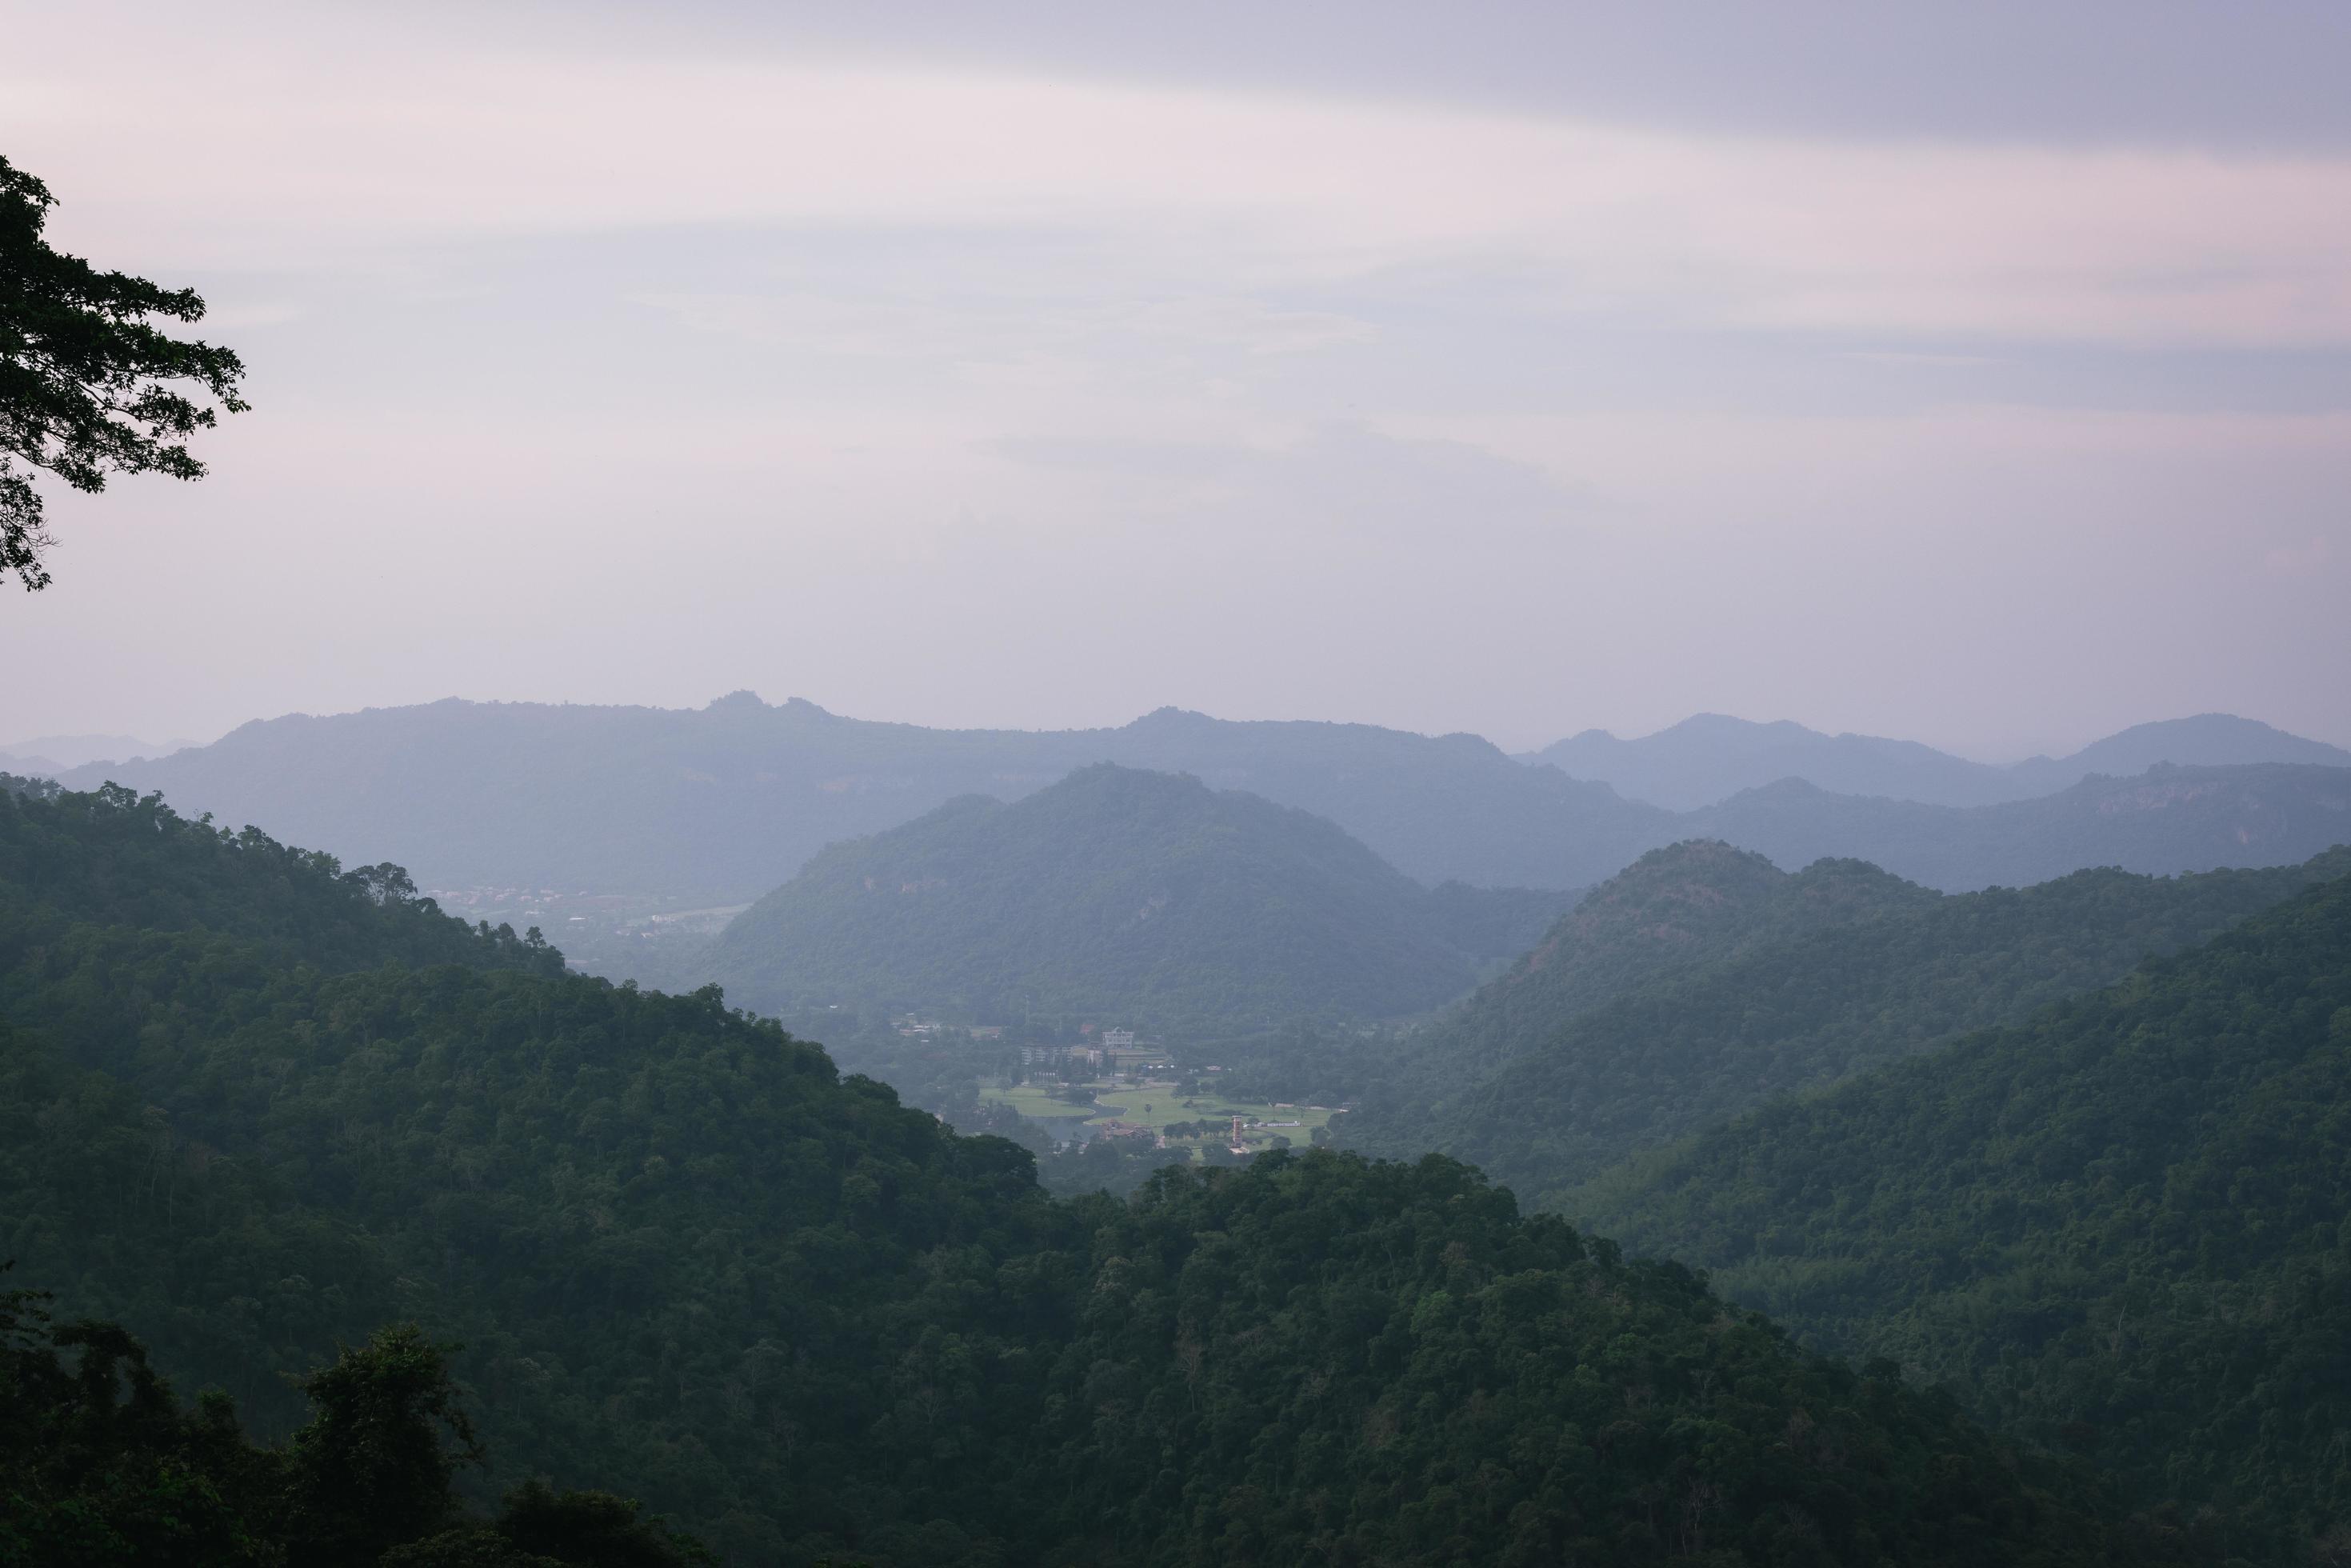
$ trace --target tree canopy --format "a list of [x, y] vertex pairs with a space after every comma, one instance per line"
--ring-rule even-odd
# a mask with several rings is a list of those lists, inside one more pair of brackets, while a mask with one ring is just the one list
[[[56, 1293], [60, 1314], [118, 1321], [187, 1385], [218, 1385], [272, 1447], [260, 1494], [217, 1464], [220, 1530], [287, 1543], [287, 1558], [409, 1568], [654, 1561], [542, 1545], [625, 1531], [625, 1504], [528, 1490], [538, 1475], [646, 1500], [735, 1563], [956, 1568], [1077, 1564], [1622, 1563], [1627, 1564], [2110, 1563], [2199, 1560], [2197, 1543], [2147, 1540], [2082, 1466], [2024, 1452], [1893, 1376], [1818, 1360], [1679, 1268], [1634, 1262], [1442, 1157], [1390, 1165], [1318, 1149], [1155, 1175], [1134, 1198], [1049, 1199], [1024, 1149], [959, 1134], [710, 991], [674, 998], [557, 972], [542, 952], [378, 895], [310, 856], [172, 822], [136, 797], [19, 800], [14, 852], [0, 857], [0, 1252]], [[0, 1529], [73, 1523], [121, 1477], [128, 1520], [211, 1437], [152, 1400], [152, 1454], [55, 1476], [37, 1440], [0, 1478]], [[459, 1490], [510, 1489], [507, 1512], [486, 1526], [445, 1507], [452, 1464]], [[338, 1343], [372, 1347], [365, 1363], [308, 1376]], [[88, 1357], [50, 1341], [68, 1382]]]
[[51, 581], [45, 556], [53, 544], [32, 470], [44, 470], [79, 492], [101, 492], [110, 473], [155, 473], [192, 481], [206, 472], [186, 445], [193, 433], [248, 406], [237, 393], [245, 368], [231, 350], [172, 336], [151, 319], [193, 323], [204, 315], [205, 302], [191, 288], [172, 289], [121, 271], [104, 270], [51, 247], [43, 235], [56, 199], [42, 182], [0, 157], [0, 573], [13, 572], [29, 591]]
[[1805, 1099], [1776, 1103], [1587, 1186], [1567, 1205], [1636, 1246], [1710, 1269], [1716, 1284], [1833, 1352], [1888, 1357], [1956, 1389], [1978, 1415], [2023, 1437], [2086, 1456], [2147, 1497], [2231, 1518], [2230, 1552], [2256, 1562], [2351, 1562], [2351, 875], [2322, 884], [2182, 955], [2150, 962], [2123, 984]]
[[[2189, 947], [2322, 880], [2351, 871], [2351, 850], [2334, 850], [2300, 867], [2230, 870], [2168, 879], [2095, 869], [2029, 887], [1913, 899], [1917, 891], [1855, 862], [1825, 862], [1743, 894], [1750, 856], [1689, 858], [1667, 890], [1618, 905], [1615, 883], [1596, 891], [1536, 953], [1438, 1027], [1405, 1039], [1366, 1080], [1343, 1140], [1377, 1155], [1435, 1148], [1472, 1162], [1544, 1207], [1623, 1157], [1656, 1147], [1785, 1093], [1818, 1087], [2117, 981], [2145, 958]], [[1640, 969], [1661, 950], [1690, 952], [1693, 961]], [[1619, 881], [1634, 885], [1674, 857], [1647, 860]]]
[[262, 1447], [244, 1435], [233, 1402], [215, 1390], [185, 1410], [140, 1341], [113, 1322], [54, 1321], [46, 1293], [16, 1290], [0, 1298], [0, 1563], [5, 1568], [79, 1568], [137, 1563], [206, 1568], [282, 1568], [298, 1563], [384, 1563], [390, 1568], [681, 1568], [711, 1561], [706, 1552], [622, 1498], [528, 1482], [513, 1490], [494, 1521], [472, 1516], [455, 1486], [459, 1469], [482, 1460], [442, 1346], [408, 1323], [386, 1328], [296, 1380], [310, 1401], [311, 1417], [287, 1444]]

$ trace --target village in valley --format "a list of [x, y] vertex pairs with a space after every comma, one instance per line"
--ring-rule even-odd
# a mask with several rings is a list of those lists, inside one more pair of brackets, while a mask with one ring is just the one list
[[[1221, 1065], [1193, 1066], [1173, 1060], [1164, 1043], [1141, 1041], [1132, 1029], [1085, 1027], [1082, 1045], [1019, 1045], [1019, 1072], [981, 1082], [981, 1100], [1005, 1105], [1066, 1142], [1107, 1138], [1136, 1141], [1158, 1148], [1187, 1148], [1195, 1160], [1244, 1157], [1267, 1150], [1329, 1142], [1332, 1124], [1346, 1108], [1250, 1100], [1220, 1092]], [[917, 1018], [897, 1022], [902, 1035], [935, 1035], [950, 1027]], [[975, 1043], [1002, 1038], [1000, 1028], [969, 1029]]]

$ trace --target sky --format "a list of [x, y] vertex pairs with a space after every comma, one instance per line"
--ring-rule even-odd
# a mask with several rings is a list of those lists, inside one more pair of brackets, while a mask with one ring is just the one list
[[1604, 5], [1188, 4], [171, 6], [0, 3], [0, 152], [56, 191], [53, 244], [205, 296], [204, 334], [245, 356], [252, 409], [200, 441], [205, 481], [120, 480], [97, 498], [52, 491], [56, 587], [0, 601], [0, 742], [52, 732], [212, 737], [252, 717], [464, 697], [695, 706], [740, 687], [869, 717], [988, 727], [1116, 724], [1168, 703], [1230, 717], [1344, 718], [1532, 747], [1591, 727], [1642, 735], [1701, 710], [1920, 739], [1991, 761], [2064, 750], [2134, 722], [2220, 709], [2351, 743], [2351, 24], [2340, 5]]

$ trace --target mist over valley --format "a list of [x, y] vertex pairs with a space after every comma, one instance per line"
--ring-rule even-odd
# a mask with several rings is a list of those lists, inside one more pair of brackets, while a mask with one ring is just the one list
[[418, 6], [106, 0], [0, 22], [0, 1568], [2351, 1568], [2351, 21], [2320, 4], [1351, 5]]

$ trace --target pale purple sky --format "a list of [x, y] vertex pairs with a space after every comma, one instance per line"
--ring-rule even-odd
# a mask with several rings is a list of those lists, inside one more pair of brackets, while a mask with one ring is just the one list
[[217, 733], [248, 717], [464, 696], [693, 705], [742, 685], [867, 716], [958, 725], [1114, 724], [1167, 702], [1235, 717], [1340, 717], [1536, 744], [1594, 725], [1640, 734], [1701, 709], [1914, 737], [1992, 759], [2059, 750], [2138, 720], [2222, 708], [2351, 745], [2351, 26], [2336, 5], [1730, 6], [1082, 5], [539, 7], [0, 6], [0, 150], [56, 188], [59, 244], [204, 293], [251, 369], [254, 411], [203, 444], [214, 476], [55, 499], [57, 586], [0, 608], [0, 659], [40, 675], [0, 694], [0, 741], [48, 732]]

